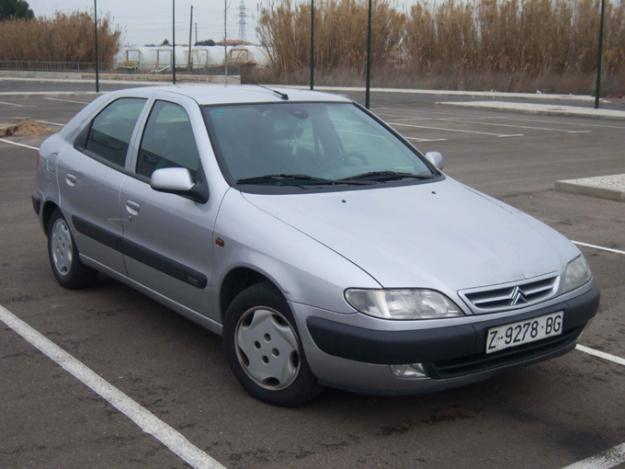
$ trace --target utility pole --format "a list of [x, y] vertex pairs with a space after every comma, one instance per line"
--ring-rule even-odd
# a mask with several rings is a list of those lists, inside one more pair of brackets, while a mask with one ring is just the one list
[[314, 69], [315, 65], [314, 50], [315, 52], [314, 43], [314, 10], [315, 12], [314, 0], [311, 0], [310, 23], [310, 54], [309, 58], [310, 62], [310, 78], [309, 80], [310, 90], [314, 90]]
[[368, 17], [367, 40], [367, 50], [366, 73], [366, 80], [365, 103], [365, 107], [369, 110], [370, 104], [370, 86], [371, 64], [371, 47], [372, 25], [372, 0], [368, 0]]
[[172, 78], [173, 84], [176, 84], [176, 70], [175, 47], [175, 0], [172, 0]]
[[597, 64], [596, 79], [595, 102], [594, 106], [597, 110], [600, 105], [601, 83], [602, 61], [603, 46], [604, 28], [605, 4], [605, 0], [601, 0], [600, 17], [600, 21], [598, 41], [598, 53]]
[[195, 44], [197, 44], [198, 40], [198, 32], [197, 28], [198, 24], [196, 21], [194, 25], [195, 27]]
[[245, 5], [244, 0], [241, 0], [238, 8], [239, 12], [238, 16], [239, 18], [238, 25], [239, 23], [239, 39], [242, 41], [246, 41], [247, 17], [247, 8]]
[[224, 0], [224, 76], [225, 84], [229, 83], [228, 82], [228, 67], [227, 46], [227, 9], [228, 7], [227, 2], [228, 0]]
[[95, 80], [96, 92], [100, 92], [99, 85], [99, 55], [98, 34], [98, 30], [97, 7], [97, 0], [94, 0], [94, 25], [95, 47]]
[[188, 61], [188, 68], [191, 72], [192, 68], [192, 38], [193, 16], [193, 5], [191, 5], [190, 10], [190, 14], [189, 35], [189, 40]]

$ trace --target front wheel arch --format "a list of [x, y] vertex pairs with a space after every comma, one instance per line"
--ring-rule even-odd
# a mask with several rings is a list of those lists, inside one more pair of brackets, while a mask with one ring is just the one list
[[281, 289], [272, 280], [262, 273], [249, 267], [236, 267], [229, 271], [223, 279], [219, 292], [219, 298], [220, 316], [223, 324], [228, 308], [236, 296], [244, 290], [256, 284], [264, 283], [270, 286], [283, 296]]

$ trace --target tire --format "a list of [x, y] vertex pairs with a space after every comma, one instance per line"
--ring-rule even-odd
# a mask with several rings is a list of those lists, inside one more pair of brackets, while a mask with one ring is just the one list
[[48, 241], [48, 255], [51, 268], [54, 275], [59, 284], [65, 288], [70, 289], [78, 289], [93, 285], [97, 278], [97, 271], [83, 264], [80, 259], [78, 251], [70, 230], [69, 225], [59, 210], [55, 209], [50, 218], [47, 229]]
[[292, 314], [284, 297], [269, 283], [260, 283], [251, 286], [239, 293], [228, 307], [223, 325], [223, 343], [225, 355], [235, 376], [248, 393], [257, 399], [270, 404], [285, 407], [294, 407], [302, 405], [317, 397], [323, 390], [312, 373], [307, 363]]

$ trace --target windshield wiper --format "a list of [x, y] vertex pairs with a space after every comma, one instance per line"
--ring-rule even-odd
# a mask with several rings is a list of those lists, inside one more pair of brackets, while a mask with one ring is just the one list
[[382, 182], [387, 181], [403, 179], [417, 179], [422, 180], [431, 179], [433, 175], [416, 174], [407, 172], [387, 171], [371, 171], [341, 179], [340, 181], [370, 181]]
[[[269, 174], [265, 175], [240, 179], [235, 182], [238, 184], [266, 184], [277, 183], [277, 185], [297, 185], [301, 186], [310, 185], [325, 185], [348, 184], [352, 184], [361, 185], [367, 183], [364, 181], [334, 180], [321, 178], [303, 174]], [[285, 182], [288, 184], [280, 184]]]

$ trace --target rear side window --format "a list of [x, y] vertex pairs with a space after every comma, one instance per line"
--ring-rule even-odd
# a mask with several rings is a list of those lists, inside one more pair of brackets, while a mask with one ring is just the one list
[[102, 159], [111, 164], [120, 168], [124, 167], [128, 148], [133, 131], [139, 116], [143, 109], [146, 99], [140, 98], [122, 98], [113, 102], [101, 111], [92, 122], [84, 147], [91, 155]]
[[182, 167], [188, 169], [194, 178], [200, 167], [200, 160], [190, 120], [185, 110], [179, 105], [163, 101], [157, 101], [152, 109], [144, 130], [137, 163], [136, 173], [149, 178], [156, 169], [172, 167]]

